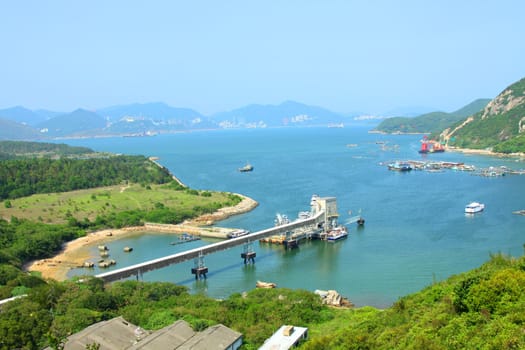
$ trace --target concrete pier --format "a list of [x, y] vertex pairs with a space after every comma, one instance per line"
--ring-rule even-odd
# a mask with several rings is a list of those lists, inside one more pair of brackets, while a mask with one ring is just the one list
[[[193, 259], [199, 262], [191, 271], [197, 278], [206, 277], [208, 270], [203, 261], [203, 257], [209, 254], [252, 242], [268, 237], [275, 236], [285, 236], [287, 232], [298, 231], [309, 229], [327, 231], [338, 216], [335, 196], [322, 198], [315, 196], [316, 200], [311, 203], [313, 215], [305, 219], [301, 219], [282, 225], [252, 233], [245, 236], [234, 238], [160, 258], [96, 275], [97, 278], [100, 278], [106, 282], [111, 282], [126, 278], [171, 265]], [[254, 262], [256, 254], [251, 251], [244, 251], [241, 257], [246, 258], [246, 262], [250, 261]]]

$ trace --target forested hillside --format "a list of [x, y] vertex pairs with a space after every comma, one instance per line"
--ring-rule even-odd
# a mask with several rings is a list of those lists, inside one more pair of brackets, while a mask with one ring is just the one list
[[448, 146], [455, 147], [477, 149], [488, 149], [497, 152], [506, 153], [525, 152], [525, 78], [508, 87], [485, 107], [483, 110], [471, 116], [465, 120], [460, 121], [446, 129], [440, 134], [441, 138], [447, 141]]
[[2, 161], [0, 169], [0, 200], [17, 198], [39, 193], [63, 192], [118, 184], [124, 181], [139, 183], [166, 183], [172, 180], [168, 170], [157, 166], [152, 162], [143, 156], [109, 156], [105, 158], [87, 159], [75, 159], [63, 158], [55, 160], [47, 158], [19, 159]]
[[444, 349], [525, 349], [525, 270], [525, 260], [523, 256], [518, 259], [493, 254], [490, 261], [479, 268], [450, 278], [445, 281], [434, 284], [417, 293], [399, 299], [392, 307], [381, 312], [354, 311], [355, 317], [348, 317], [344, 324], [334, 324], [330, 332], [327, 327], [322, 327], [327, 333], [321, 332], [320, 336], [305, 344], [304, 349]]
[[71, 146], [64, 144], [37, 142], [15, 141], [0, 141], [0, 155], [4, 155], [4, 159], [44, 157], [54, 158], [67, 157], [76, 157], [94, 155], [96, 152], [86, 147]]
[[433, 112], [424, 114], [413, 118], [403, 117], [396, 117], [385, 119], [373, 130], [388, 133], [430, 133], [440, 131], [454, 123], [467, 117], [483, 109], [490, 101], [490, 99], [478, 99], [458, 110], [451, 113], [441, 112]]

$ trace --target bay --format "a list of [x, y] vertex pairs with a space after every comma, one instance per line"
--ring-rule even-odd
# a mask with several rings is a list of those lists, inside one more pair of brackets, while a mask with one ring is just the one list
[[[255, 265], [244, 265], [240, 257], [242, 247], [206, 256], [205, 261], [210, 271], [206, 280], [195, 280], [191, 274], [192, 261], [143, 274], [146, 281], [168, 281], [187, 286], [193, 292], [220, 298], [254, 288], [257, 280], [275, 282], [279, 287], [307, 289], [335, 289], [359, 306], [368, 305], [386, 307], [399, 298], [452, 275], [474, 268], [488, 260], [491, 254], [500, 253], [518, 256], [523, 254], [525, 239], [525, 217], [511, 213], [516, 210], [525, 209], [525, 176], [516, 175], [493, 178], [475, 176], [471, 173], [458, 171], [400, 173], [389, 171], [384, 164], [394, 160], [430, 160], [460, 162], [478, 167], [499, 166], [521, 169], [525, 167], [524, 159], [492, 157], [451, 152], [425, 155], [418, 154], [421, 135], [389, 135], [369, 134], [367, 127], [323, 128], [319, 127], [206, 131], [160, 135], [154, 137], [108, 138], [67, 140], [68, 144], [89, 147], [98, 151], [159, 157], [159, 162], [187, 185], [196, 189], [241, 193], [259, 201], [259, 206], [251, 212], [219, 222], [217, 226], [241, 228], [256, 231], [272, 226], [276, 214], [281, 213], [295, 219], [299, 211], [308, 210], [312, 194], [336, 197], [341, 224], [361, 210], [366, 222], [362, 229], [351, 223], [348, 239], [334, 243], [317, 241], [305, 242], [297, 250], [285, 251], [283, 247], [261, 243], [253, 244], [257, 254]], [[119, 262], [117, 268], [145, 261], [214, 242], [207, 239], [175, 246], [168, 244], [174, 240], [173, 235], [155, 233], [130, 236], [110, 243], [111, 257]], [[464, 207], [470, 200], [485, 203], [485, 212], [472, 216], [464, 215]], [[254, 172], [242, 173], [237, 170], [248, 162], [254, 166]], [[123, 246], [133, 246], [133, 253], [122, 253]], [[86, 270], [71, 270], [70, 275], [85, 274]]]

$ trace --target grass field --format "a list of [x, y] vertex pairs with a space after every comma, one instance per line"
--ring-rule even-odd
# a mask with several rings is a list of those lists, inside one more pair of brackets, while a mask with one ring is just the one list
[[80, 221], [87, 217], [91, 222], [99, 215], [103, 215], [112, 212], [118, 212], [130, 210], [146, 210], [161, 206], [181, 211], [190, 210], [196, 206], [201, 206], [212, 203], [219, 203], [221, 207], [234, 205], [231, 198], [231, 194], [219, 192], [205, 192], [206, 195], [196, 195], [197, 191], [177, 191], [165, 185], [156, 185], [142, 186], [138, 184], [131, 184], [52, 194], [39, 194], [17, 199], [10, 200], [10, 209], [4, 202], [0, 203], [0, 217], [8, 220], [13, 216], [17, 218], [56, 224], [68, 222], [66, 217], [70, 214]]

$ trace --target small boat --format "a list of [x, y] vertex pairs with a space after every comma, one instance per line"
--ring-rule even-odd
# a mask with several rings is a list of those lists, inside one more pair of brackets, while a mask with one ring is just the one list
[[237, 229], [239, 230], [235, 230], [227, 234], [227, 237], [230, 238], [235, 238], [247, 235], [251, 232], [250, 231], [243, 229]]
[[410, 171], [412, 170], [412, 166], [409, 163], [405, 162], [396, 162], [388, 164], [388, 168], [389, 170], [405, 172], [406, 171]]
[[251, 164], [247, 163], [246, 165], [238, 169], [241, 172], [249, 172], [253, 171], [254, 167]]
[[345, 226], [337, 226], [327, 233], [326, 238], [327, 241], [335, 241], [346, 238], [348, 236], [348, 232]]
[[485, 206], [484, 204], [477, 202], [472, 202], [465, 206], [465, 213], [470, 214], [472, 214], [480, 212], [484, 210]]
[[344, 124], [342, 123], [330, 123], [329, 125], [328, 123], [328, 128], [344, 128]]

